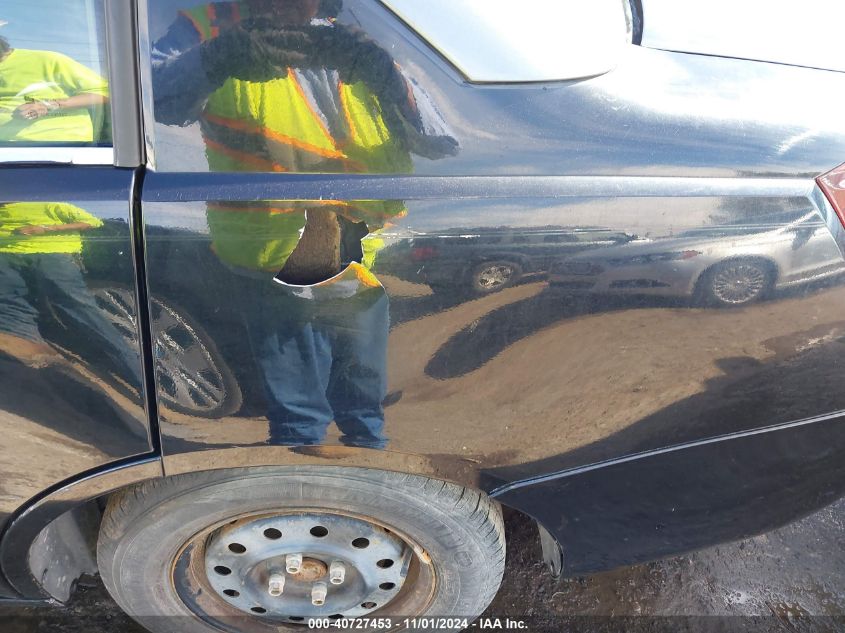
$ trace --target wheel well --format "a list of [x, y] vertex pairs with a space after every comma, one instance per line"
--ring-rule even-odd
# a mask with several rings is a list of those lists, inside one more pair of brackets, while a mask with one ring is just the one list
[[[30, 574], [33, 582], [40, 588], [42, 594], [62, 603], [66, 602], [74, 592], [81, 577], [95, 575], [99, 572], [97, 564], [97, 543], [105, 510], [111, 498], [143, 483], [157, 485], [173, 477], [200, 476], [203, 471], [178, 472], [167, 476], [138, 480], [108, 491], [73, 506], [44, 525], [30, 544], [24, 563]], [[438, 478], [443, 482], [462, 486], [488, 498], [519, 523], [534, 522], [532, 518], [491, 498], [486, 490], [456, 478]], [[234, 470], [268, 470], [276, 467], [283, 468], [291, 464], [268, 464], [261, 466], [210, 469], [219, 471]], [[431, 477], [431, 473], [425, 474], [392, 470], [394, 473]], [[352, 468], [370, 469], [366, 465]], [[376, 467], [375, 470], [390, 470]]]
[[[505, 537], [509, 552], [508, 556], [517, 556], [527, 564], [534, 561], [542, 560], [551, 576], [556, 579], [562, 575], [564, 554], [562, 546], [545, 526], [539, 521], [525, 512], [500, 502], [505, 529]], [[531, 547], [525, 547], [530, 541]], [[518, 554], [513, 553], [518, 550]]]
[[27, 561], [32, 576], [44, 591], [59, 602], [66, 602], [73, 592], [79, 579], [85, 575], [95, 575], [98, 570], [96, 560], [96, 545], [103, 511], [107, 497], [103, 497], [90, 500], [62, 514], [44, 527], [30, 546]]

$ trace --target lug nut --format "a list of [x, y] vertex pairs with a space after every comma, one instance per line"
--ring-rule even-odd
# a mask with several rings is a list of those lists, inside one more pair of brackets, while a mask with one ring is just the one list
[[339, 585], [343, 583], [345, 579], [345, 575], [346, 571], [344, 563], [340, 561], [333, 561], [330, 566], [329, 572], [330, 576], [330, 582], [335, 585]]
[[286, 567], [286, 571], [291, 574], [296, 574], [300, 572], [302, 566], [303, 560], [302, 554], [288, 554], [285, 559]]
[[311, 597], [312, 605], [317, 606], [323, 606], [327, 596], [328, 586], [323, 582], [317, 582], [312, 587]]
[[282, 573], [272, 573], [269, 579], [268, 588], [268, 593], [274, 597], [280, 596], [283, 592], [286, 578]]

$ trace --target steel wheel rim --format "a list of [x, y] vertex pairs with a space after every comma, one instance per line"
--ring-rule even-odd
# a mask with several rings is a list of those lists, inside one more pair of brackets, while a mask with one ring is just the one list
[[740, 304], [749, 302], [760, 296], [765, 288], [767, 281], [766, 273], [757, 265], [745, 263], [738, 263], [723, 267], [713, 276], [712, 287], [714, 295], [721, 301], [728, 304]]
[[[313, 508], [281, 512], [248, 514], [210, 526], [186, 542], [174, 558], [171, 567], [171, 583], [182, 602], [197, 616], [215, 626], [238, 631], [300, 631], [310, 617], [289, 614], [258, 613], [237, 608], [232, 602], [233, 596], [220, 595], [209, 579], [209, 570], [205, 564], [208, 554], [221, 533], [226, 534], [226, 528], [247, 521], [272, 519], [277, 521], [280, 517], [299, 516], [342, 517], [365, 522], [403, 542], [406, 546], [405, 559], [386, 568], [388, 573], [379, 584], [393, 582], [386, 576], [392, 574], [404, 574], [403, 586], [394, 588], [380, 588], [381, 596], [390, 598], [375, 606], [362, 607], [363, 617], [406, 616], [422, 613], [433, 598], [436, 578], [434, 565], [424, 550], [399, 531], [393, 530], [373, 519], [335, 510], [322, 510]], [[341, 620], [340, 615], [326, 608], [321, 614], [313, 617]], [[387, 630], [402, 628], [398, 618], [395, 627]], [[231, 545], [227, 540], [225, 546]]]
[[412, 552], [399, 538], [379, 527], [360, 519], [323, 513], [271, 516], [242, 520], [218, 529], [210, 538], [205, 555], [205, 566], [207, 578], [220, 597], [245, 613], [257, 613], [263, 617], [295, 623], [312, 618], [338, 617], [351, 618], [365, 616], [380, 606], [388, 604], [399, 592], [406, 578]]

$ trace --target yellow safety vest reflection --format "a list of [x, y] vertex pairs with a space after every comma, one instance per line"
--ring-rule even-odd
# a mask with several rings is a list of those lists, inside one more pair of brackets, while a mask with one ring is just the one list
[[[384, 120], [378, 99], [363, 82], [347, 84], [339, 80], [330, 87], [339, 100], [343, 139], [330, 133], [328, 120], [307, 93], [309, 88], [297, 70], [289, 68], [285, 77], [257, 82], [230, 77], [209, 98], [200, 119], [209, 167], [214, 171], [255, 171], [332, 173], [411, 172], [412, 166], [410, 155], [393, 140]], [[208, 220], [215, 251], [223, 261], [239, 267], [279, 272], [296, 245], [305, 222], [304, 210], [319, 204], [337, 204], [339, 213], [354, 221], [365, 221], [371, 231], [377, 231], [391, 219], [404, 214], [404, 203], [396, 201], [316, 202], [299, 201], [277, 206], [208, 204]], [[203, 41], [219, 34], [218, 18], [225, 13], [225, 22], [232, 25], [248, 15], [247, 3], [212, 3], [181, 12], [193, 23]], [[363, 265], [370, 269], [385, 242], [374, 235], [363, 240]]]
[[24, 226], [58, 226], [70, 224], [83, 223], [95, 228], [102, 226], [103, 222], [83, 209], [67, 203], [39, 202], [23, 202], [19, 203], [0, 204], [0, 253], [25, 254], [49, 254], [53, 253], [76, 254], [82, 251], [83, 244], [80, 230], [54, 232], [31, 235], [25, 235], [18, 232]]

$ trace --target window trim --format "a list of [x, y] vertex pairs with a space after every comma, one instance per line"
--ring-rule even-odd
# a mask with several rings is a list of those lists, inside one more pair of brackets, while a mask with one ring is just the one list
[[112, 147], [86, 147], [64, 146], [45, 146], [5, 147], [0, 147], [0, 163], [4, 164], [13, 163], [31, 164], [36, 163], [80, 165], [95, 165], [106, 166], [114, 164], [115, 153]]
[[148, 169], [155, 170], [156, 162], [154, 135], [155, 121], [152, 82], [151, 54], [152, 44], [149, 28], [149, 0], [131, 0], [137, 3], [137, 26], [138, 74], [138, 79], [140, 87], [140, 100], [141, 110], [140, 121], [142, 132], [142, 141], [144, 162]]
[[105, 0], [106, 42], [113, 145], [114, 152], [112, 165], [119, 167], [137, 167], [144, 163], [144, 151], [139, 82], [138, 24], [135, 0]]

